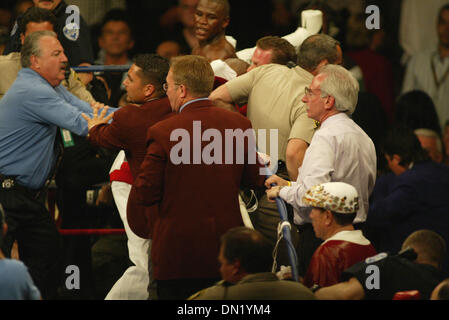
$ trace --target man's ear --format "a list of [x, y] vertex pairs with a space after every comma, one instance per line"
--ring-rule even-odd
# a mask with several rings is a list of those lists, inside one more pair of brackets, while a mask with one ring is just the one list
[[223, 29], [227, 28], [230, 23], [230, 18], [228, 17], [226, 18], [225, 18], [223, 23], [222, 26]]
[[240, 273], [241, 265], [239, 260], [237, 258], [232, 264], [234, 268], [233, 267], [232, 274], [235, 275], [236, 275]]
[[179, 84], [179, 87], [181, 91], [181, 96], [179, 97], [183, 98], [186, 98], [187, 94], [187, 87], [186, 89], [185, 85], [181, 84], [180, 86]]
[[128, 45], [127, 49], [130, 50], [134, 48], [135, 42], [134, 40], [130, 40], [129, 44]]
[[33, 55], [31, 55], [30, 60], [30, 64], [31, 62], [30, 67], [32, 67], [38, 69], [40, 68], [40, 66], [38, 62], [37, 56]]
[[330, 210], [326, 210], [322, 213], [325, 214], [326, 220], [325, 222], [327, 226], [331, 225], [331, 224], [333, 220], [333, 216], [331, 211]]
[[397, 154], [393, 154], [393, 157], [392, 155], [391, 162], [392, 160], [395, 164], [399, 165], [400, 164], [402, 160], [401, 156]]
[[332, 109], [335, 105], [335, 98], [332, 96], [328, 95], [325, 99], [326, 99], [325, 102], [325, 109]]
[[314, 75], [317, 75], [321, 67], [322, 67], [329, 64], [328, 60], [326, 59], [325, 59], [321, 61], [317, 66], [311, 73]]
[[144, 86], [143, 90], [145, 98], [150, 98], [154, 92], [155, 90], [155, 89], [154, 85], [150, 84], [148, 84]]
[[20, 36], [21, 43], [23, 46], [25, 38], [25, 37], [24, 33], [21, 33]]

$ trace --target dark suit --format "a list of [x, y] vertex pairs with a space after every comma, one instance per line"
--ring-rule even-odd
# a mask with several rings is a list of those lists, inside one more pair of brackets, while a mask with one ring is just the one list
[[[403, 242], [412, 232], [422, 229], [432, 230], [440, 234], [449, 245], [449, 167], [429, 161], [414, 164], [412, 168], [397, 176], [387, 175], [378, 179], [371, 197], [371, 203], [366, 223], [368, 227], [376, 229], [382, 234], [382, 238], [376, 251], [388, 251], [395, 253], [400, 250]], [[445, 272], [449, 271], [447, 256], [444, 267]]]
[[[147, 205], [156, 205], [159, 211], [152, 211], [150, 217], [153, 228], [152, 261], [154, 269], [154, 278], [158, 280], [218, 278], [220, 274], [217, 258], [219, 252], [220, 238], [228, 229], [243, 224], [239, 208], [238, 195], [240, 186], [263, 187], [264, 176], [259, 174], [259, 163], [249, 164], [245, 159], [245, 164], [206, 164], [202, 160], [200, 164], [174, 164], [171, 150], [182, 140], [170, 141], [171, 134], [177, 129], [185, 129], [191, 138], [190, 145], [190, 163], [193, 162], [194, 137], [193, 121], [201, 121], [201, 137], [205, 130], [213, 128], [221, 133], [221, 160], [225, 160], [225, 129], [251, 129], [251, 122], [239, 114], [214, 107], [209, 100], [194, 102], [174, 116], [155, 125], [148, 130], [148, 151], [130, 195], [128, 206], [134, 201]], [[249, 151], [246, 143], [244, 150], [246, 157], [256, 149]], [[201, 142], [201, 151], [208, 145], [209, 141]], [[128, 220], [132, 220], [132, 212], [128, 209]], [[234, 163], [235, 163], [235, 146], [233, 146]]]

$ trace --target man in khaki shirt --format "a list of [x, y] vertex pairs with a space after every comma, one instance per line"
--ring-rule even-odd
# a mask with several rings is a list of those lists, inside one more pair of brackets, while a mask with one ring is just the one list
[[[22, 44], [27, 35], [33, 32], [46, 30], [50, 31], [54, 31], [56, 19], [52, 13], [46, 9], [36, 8], [32, 8], [24, 14], [21, 38]], [[18, 52], [13, 52], [5, 56], [0, 56], [0, 72], [2, 75], [0, 78], [0, 100], [4, 96], [17, 77], [18, 73], [22, 67], [20, 61], [22, 55]], [[96, 101], [78, 78], [75, 72], [72, 69], [68, 80], [61, 83], [73, 94], [82, 100], [91, 103]]]
[[210, 95], [210, 99], [220, 106], [229, 108], [234, 103], [248, 103], [248, 116], [255, 130], [267, 129], [267, 145], [265, 150], [261, 150], [270, 155], [269, 136], [269, 129], [278, 129], [278, 159], [285, 162], [290, 179], [295, 180], [306, 149], [312, 138], [315, 126], [314, 120], [307, 118], [306, 106], [301, 100], [304, 95], [304, 90], [311, 82], [313, 77], [321, 66], [328, 64], [340, 64], [342, 60], [342, 53], [338, 41], [324, 34], [312, 35], [305, 40], [300, 49], [297, 67], [290, 69], [285, 66], [275, 64], [263, 65], [219, 87]]
[[[296, 181], [298, 174], [298, 169], [302, 164], [305, 152], [312, 138], [316, 125], [313, 119], [308, 118], [306, 105], [301, 101], [304, 95], [305, 89], [312, 81], [319, 68], [327, 64], [340, 64], [342, 60], [342, 52], [338, 41], [324, 34], [318, 34], [308, 37], [301, 46], [298, 57], [298, 66], [291, 69], [285, 66], [274, 64], [263, 65], [217, 88], [209, 97], [217, 106], [228, 108], [234, 108], [234, 103], [248, 103], [247, 115], [257, 133], [261, 129], [266, 129], [266, 146], [265, 151], [260, 139], [262, 135], [257, 136], [259, 150], [271, 156], [271, 168], [278, 159], [277, 175]], [[269, 202], [264, 194], [258, 201], [258, 209], [250, 215], [254, 226], [275, 244], [277, 237], [277, 225], [280, 220], [276, 204]], [[278, 149], [271, 153], [270, 138], [270, 129], [278, 129]], [[287, 261], [285, 253], [281, 244], [280, 259], [280, 264]], [[296, 232], [292, 232], [293, 238], [297, 242]]]

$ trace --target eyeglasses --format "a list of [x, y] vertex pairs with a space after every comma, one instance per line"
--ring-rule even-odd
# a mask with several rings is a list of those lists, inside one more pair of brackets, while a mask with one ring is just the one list
[[304, 91], [306, 96], [310, 96], [309, 97], [313, 95], [313, 90], [319, 90], [320, 92], [320, 89], [310, 89], [309, 87], [305, 87], [305, 91]]
[[[162, 87], [165, 92], [169, 91], [168, 90], [168, 83], [164, 83]], [[179, 84], [175, 84], [177, 83], [173, 84], [178, 87], [181, 85]]]
[[[313, 91], [320, 91], [322, 95], [320, 96], [324, 98], [325, 96], [324, 97], [323, 92], [325, 95], [325, 91], [324, 93], [321, 89], [312, 89], [308, 87], [305, 87], [305, 91], [304, 91], [306, 96], [310, 97], [313, 96]], [[326, 96], [328, 96], [327, 93]]]

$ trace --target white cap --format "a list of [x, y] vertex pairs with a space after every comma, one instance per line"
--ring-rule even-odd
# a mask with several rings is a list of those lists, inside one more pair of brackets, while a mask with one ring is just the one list
[[357, 213], [359, 206], [358, 194], [355, 188], [351, 185], [341, 182], [330, 182], [317, 185], [309, 189], [303, 197], [303, 203], [309, 206], [320, 208], [338, 213], [348, 214]]

